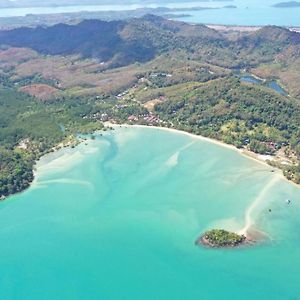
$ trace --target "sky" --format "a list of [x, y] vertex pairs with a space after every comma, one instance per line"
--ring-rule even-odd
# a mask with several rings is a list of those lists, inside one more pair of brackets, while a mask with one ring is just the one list
[[[125, 4], [123, 5], [134, 3], [143, 3], [160, 2], [159, 0], [42, 0], [44, 1], [38, 0], [0, 0], [0, 5], [3, 6], [5, 5], [10, 6], [22, 6], [22, 5], [26, 6], [30, 5], [39, 6], [44, 6], [54, 4], [62, 5], [79, 4], [83, 5], [96, 4]], [[200, 4], [207, 1], [183, 0], [165, 0], [161, 2], [197, 2]], [[235, 0], [222, 0], [220, 1], [227, 2], [232, 2]], [[215, 0], [211, 0], [212, 3]]]
[[124, 4], [124, 5], [128, 4], [137, 3], [141, 4], [146, 3], [172, 2], [176, 3], [181, 2], [194, 2], [200, 6], [208, 2], [217, 2], [215, 1], [224, 2], [229, 2], [236, 5], [241, 5], [250, 3], [254, 5], [257, 4], [262, 3], [271, 5], [283, 1], [289, 1], [287, 0], [251, 0], [253, 1], [245, 0], [197, 0], [165, 0], [161, 1], [157, 0], [0, 0], [0, 6], [19, 6], [17, 7], [24, 6], [35, 6], [60, 5], [67, 5], [78, 4], [82, 5], [97, 4]]

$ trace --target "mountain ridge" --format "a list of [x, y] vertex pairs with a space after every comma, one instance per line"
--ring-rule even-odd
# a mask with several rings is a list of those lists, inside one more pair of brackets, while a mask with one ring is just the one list
[[[52, 26], [31, 28], [23, 27], [11, 30], [0, 31], [0, 45], [7, 45], [13, 47], [22, 47], [29, 48], [46, 55], [64, 55], [77, 54], [85, 58], [96, 58], [102, 61], [112, 61], [111, 67], [124, 66], [136, 62], [145, 62], [164, 52], [176, 49], [181, 49], [192, 55], [196, 53], [203, 57], [202, 50], [213, 52], [224, 52], [218, 60], [222, 63], [223, 59], [230, 60], [229, 65], [235, 62], [239, 57], [240, 48], [247, 52], [249, 59], [245, 64], [250, 63], [251, 55], [260, 56], [262, 61], [269, 57], [258, 53], [261, 47], [268, 48], [272, 59], [276, 54], [289, 45], [300, 45], [300, 34], [280, 27], [272, 26], [267, 26], [253, 33], [244, 35], [235, 41], [231, 41], [221, 33], [204, 25], [191, 25], [183, 22], [171, 21], [151, 14], [144, 17], [122, 21], [85, 20], [75, 25], [59, 24]], [[225, 53], [230, 48], [232, 53]]]

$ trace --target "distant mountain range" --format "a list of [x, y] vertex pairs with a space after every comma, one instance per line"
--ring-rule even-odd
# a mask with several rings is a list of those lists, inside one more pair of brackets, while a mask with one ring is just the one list
[[[61, 1], [55, 0], [47, 0], [43, 1], [37, 0], [18, 0], [14, 1], [6, 0], [0, 0], [0, 8], [19, 7], [40, 7], [59, 6], [82, 5], [104, 5], [121, 4], [125, 5], [130, 4], [142, 4], [153, 3], [153, 0], [126, 0], [126, 3], [124, 3], [124, 0], [114, 0], [113, 2], [109, 0], [59, 0]], [[180, 0], [180, 2], [194, 2], [196, 1], [190, 0]], [[176, 0], [165, 0], [164, 3], [171, 2], [176, 2]], [[220, 0], [223, 2], [231, 2], [234, 0]], [[199, 2], [205, 2], [204, 0], [200, 0]], [[216, 0], [211, 0], [214, 1]]]
[[240, 68], [252, 66], [265, 62], [273, 61], [275, 57], [289, 47], [299, 47], [300, 39], [300, 34], [287, 29], [273, 26], [268, 26], [250, 34], [245, 34], [234, 40], [230, 40], [220, 33], [203, 25], [191, 25], [181, 22], [172, 21], [153, 15], [148, 15], [142, 18], [122, 21], [114, 21], [108, 22], [97, 20], [86, 20], [76, 25], [59, 24], [51, 27], [21, 28], [8, 31], [0, 31], [0, 44], [9, 46], [30, 48], [42, 54], [59, 55], [79, 54], [83, 57], [96, 58], [102, 61], [108, 62], [110, 66], [123, 66], [131, 63], [148, 61], [157, 55], [168, 51], [181, 49], [193, 56], [202, 55], [202, 59], [214, 64], [234, 68]]
[[282, 8], [298, 7], [300, 7], [300, 2], [296, 1], [290, 1], [286, 2], [281, 2], [274, 5], [273, 6], [273, 7]]

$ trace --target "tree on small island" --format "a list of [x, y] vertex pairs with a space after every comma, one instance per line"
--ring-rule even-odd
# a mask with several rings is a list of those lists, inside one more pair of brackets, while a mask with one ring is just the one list
[[246, 237], [244, 235], [240, 235], [235, 233], [220, 229], [214, 229], [204, 233], [202, 237], [201, 236], [197, 242], [197, 244], [201, 243], [202, 244], [211, 247], [234, 247], [238, 246], [242, 244], [246, 241]]

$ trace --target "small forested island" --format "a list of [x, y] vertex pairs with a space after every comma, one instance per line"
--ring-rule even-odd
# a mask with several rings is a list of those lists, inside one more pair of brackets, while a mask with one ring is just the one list
[[204, 233], [196, 242], [197, 245], [201, 244], [202, 245], [214, 248], [231, 247], [235, 247], [239, 246], [243, 244], [247, 241], [246, 236], [238, 234], [221, 229], [214, 229]]

